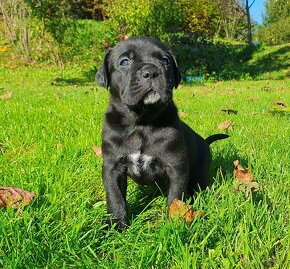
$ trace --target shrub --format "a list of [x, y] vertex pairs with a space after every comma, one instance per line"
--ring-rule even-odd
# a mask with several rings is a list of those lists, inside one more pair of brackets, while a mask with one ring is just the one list
[[62, 42], [59, 47], [62, 48], [62, 58], [66, 61], [70, 61], [75, 60], [83, 62], [95, 63], [99, 64], [102, 60], [105, 49], [104, 46], [104, 41], [108, 42], [110, 45], [116, 43], [117, 41], [118, 32], [112, 30], [109, 26], [107, 22], [98, 22], [90, 20], [74, 20], [66, 30], [63, 36]]
[[106, 0], [107, 6], [107, 13], [113, 28], [116, 29], [125, 28], [126, 33], [130, 36], [143, 35], [151, 36], [163, 40], [168, 40], [168, 33], [177, 32], [178, 24], [177, 18], [174, 14], [175, 0], [161, 1], [163, 0], [142, 0], [136, 1], [126, 0]]
[[257, 37], [259, 41], [269, 45], [281, 44], [290, 42], [290, 17], [286, 17], [288, 18], [283, 18], [278, 21], [275, 23], [270, 24], [267, 26], [261, 26], [257, 35]]
[[145, 35], [154, 37], [163, 41], [164, 42], [170, 42], [171, 40], [186, 34], [193, 34], [196, 36], [211, 36], [214, 34], [217, 24], [218, 10], [213, 2], [209, 0], [196, 1], [188, 0], [170, 0], [166, 1], [162, 0], [105, 0], [107, 7], [106, 12], [111, 22], [113, 27], [119, 29], [124, 27], [126, 28], [126, 32], [129, 36], [138, 35]]

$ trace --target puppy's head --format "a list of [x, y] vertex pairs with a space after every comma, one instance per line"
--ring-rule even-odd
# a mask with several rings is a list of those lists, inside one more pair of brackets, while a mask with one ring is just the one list
[[139, 37], [135, 37], [122, 42], [118, 44], [107, 52], [102, 66], [96, 75], [96, 81], [102, 86], [110, 89], [111, 94], [118, 99], [122, 103], [132, 109], [142, 106], [144, 108], [153, 105], [165, 105], [172, 101], [172, 91], [174, 87], [177, 88], [180, 81], [180, 73], [175, 59], [170, 50], [162, 44], [150, 38]]

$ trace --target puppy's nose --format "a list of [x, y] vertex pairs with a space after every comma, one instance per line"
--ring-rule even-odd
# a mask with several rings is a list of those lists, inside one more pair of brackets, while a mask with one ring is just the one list
[[142, 74], [143, 78], [147, 80], [152, 79], [156, 79], [154, 78], [158, 77], [159, 73], [157, 69], [158, 68], [147, 68], [142, 70]]

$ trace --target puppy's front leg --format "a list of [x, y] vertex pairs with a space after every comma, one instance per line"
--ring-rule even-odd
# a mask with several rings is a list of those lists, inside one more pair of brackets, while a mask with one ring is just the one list
[[128, 227], [128, 223], [126, 205], [127, 176], [126, 172], [122, 169], [118, 169], [117, 163], [110, 163], [104, 160], [103, 168], [102, 172], [103, 176], [103, 181], [105, 188], [106, 193], [107, 209], [110, 216], [109, 222], [117, 223], [117, 228], [124, 228]]
[[187, 170], [186, 168], [182, 166], [177, 166], [179, 167], [169, 167], [167, 170], [168, 175], [170, 182], [169, 190], [168, 195], [167, 201], [167, 205], [169, 208], [175, 198], [180, 199], [178, 200], [186, 199], [187, 197], [187, 192], [188, 174], [184, 171], [188, 171]]

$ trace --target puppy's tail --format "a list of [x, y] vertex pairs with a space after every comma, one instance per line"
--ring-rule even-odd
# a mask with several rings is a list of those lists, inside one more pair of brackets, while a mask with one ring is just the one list
[[225, 139], [229, 137], [229, 135], [225, 134], [214, 134], [216, 135], [212, 135], [206, 138], [205, 140], [208, 144], [209, 145], [214, 142], [218, 140]]

